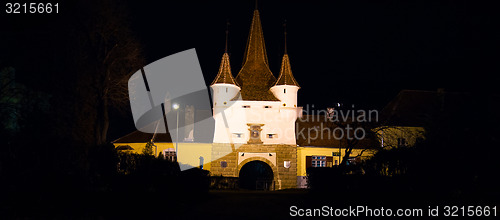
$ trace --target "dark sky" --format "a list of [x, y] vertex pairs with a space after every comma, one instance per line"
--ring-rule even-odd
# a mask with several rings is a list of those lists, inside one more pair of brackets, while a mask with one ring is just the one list
[[[369, 91], [373, 92], [404, 89], [433, 89], [440, 87], [455, 89], [467, 89], [473, 82], [482, 83], [486, 78], [474, 80], [478, 75], [487, 76], [485, 72], [494, 73], [494, 62], [498, 57], [498, 16], [493, 5], [481, 5], [460, 1], [454, 1], [426, 3], [419, 1], [411, 3], [398, 1], [337, 3], [332, 1], [310, 1], [306, 4], [302, 1], [259, 2], [259, 5], [271, 70], [277, 76], [283, 52], [283, 32], [282, 23], [286, 18], [289, 32], [288, 46], [294, 74], [303, 88], [300, 92], [312, 94], [301, 98], [309, 99], [322, 94], [330, 94], [336, 99], [347, 99], [355, 93], [364, 94]], [[133, 16], [137, 16], [135, 27], [145, 45], [149, 60], [155, 60], [169, 54], [193, 47], [197, 48], [206, 76], [211, 81], [217, 70], [224, 47], [224, 32], [226, 20], [230, 20], [230, 50], [233, 69], [235, 76], [241, 65], [243, 51], [246, 40], [254, 6], [254, 1], [247, 1], [243, 4], [237, 1], [194, 3], [188, 1], [184, 4], [165, 6], [159, 6], [152, 10], [143, 3], [134, 6]]]
[[[278, 77], [283, 50], [283, 23], [286, 18], [288, 33], [288, 48], [294, 75], [302, 88], [299, 92], [299, 105], [314, 104], [321, 107], [337, 102], [354, 103], [361, 106], [381, 108], [402, 89], [412, 89], [435, 90], [440, 87], [450, 91], [469, 91], [490, 86], [493, 74], [498, 73], [499, 42], [500, 37], [497, 8], [494, 4], [460, 1], [306, 1], [262, 1], [258, 3], [271, 70]], [[229, 44], [233, 74], [237, 74], [241, 66], [243, 53], [256, 1], [186, 1], [166, 2], [162, 5], [134, 1], [132, 7], [133, 27], [144, 44], [148, 60], [152, 62], [170, 54], [191, 48], [196, 48], [208, 84], [217, 73], [224, 47], [226, 20], [230, 22]]]
[[[299, 105], [313, 104], [320, 109], [338, 102], [351, 103], [368, 108], [382, 108], [402, 89], [435, 90], [439, 87], [449, 91], [488, 92], [497, 91], [498, 83], [494, 76], [499, 74], [499, 42], [500, 38], [498, 5], [491, 1], [358, 1], [259, 1], [258, 6], [261, 17], [271, 71], [277, 78], [284, 48], [283, 33], [283, 21], [287, 20], [288, 40], [288, 50], [294, 75], [301, 87], [299, 91]], [[216, 75], [224, 49], [226, 21], [230, 21], [229, 46], [233, 75], [237, 74], [241, 66], [243, 53], [255, 4], [254, 0], [248, 1], [130, 1], [125, 2], [130, 10], [129, 20], [133, 31], [142, 43], [148, 63], [187, 49], [196, 48], [206, 81], [210, 83]], [[44, 44], [43, 37], [37, 37], [38, 33], [43, 32], [44, 37], [50, 36], [51, 23], [57, 16], [36, 17], [25, 15], [20, 19], [7, 16], [2, 10], [0, 19], [5, 19], [0, 34], [8, 40], [1, 44], [0, 67], [15, 66], [20, 78], [29, 78], [31, 73], [19, 59], [43, 59], [38, 63], [51, 62], [57, 64], [57, 58], [46, 61], [47, 57], [30, 57], [30, 53], [41, 46], [50, 58], [50, 51], [40, 45]], [[62, 13], [69, 13], [62, 6]]]

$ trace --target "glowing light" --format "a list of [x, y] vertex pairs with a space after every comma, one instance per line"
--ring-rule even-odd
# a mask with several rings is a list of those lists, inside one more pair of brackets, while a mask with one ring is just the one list
[[172, 105], [173, 109], [177, 110], [178, 108], [179, 110], [179, 104], [175, 103]]

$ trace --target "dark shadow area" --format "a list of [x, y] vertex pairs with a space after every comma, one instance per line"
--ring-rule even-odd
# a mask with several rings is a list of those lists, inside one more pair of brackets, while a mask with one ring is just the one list
[[272, 189], [273, 176], [273, 172], [270, 166], [264, 162], [260, 161], [251, 161], [244, 165], [241, 169], [239, 175], [239, 184], [240, 188], [244, 189], [257, 190], [268, 190]]

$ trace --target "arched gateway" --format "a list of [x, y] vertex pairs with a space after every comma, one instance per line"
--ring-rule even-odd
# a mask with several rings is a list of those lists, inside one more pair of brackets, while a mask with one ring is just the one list
[[274, 176], [272, 168], [266, 163], [262, 161], [258, 160], [254, 160], [247, 163], [241, 167], [239, 174], [239, 187], [243, 189], [262, 190], [270, 190], [274, 189], [273, 185], [274, 181]]

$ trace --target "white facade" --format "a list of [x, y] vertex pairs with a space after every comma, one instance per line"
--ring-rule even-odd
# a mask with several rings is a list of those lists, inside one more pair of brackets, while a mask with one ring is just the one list
[[[248, 142], [250, 137], [250, 125], [261, 125], [260, 140], [265, 144], [285, 144], [296, 145], [295, 132], [295, 123], [300, 108], [296, 108], [298, 87], [291, 89], [287, 95], [276, 96], [282, 101], [245, 101], [243, 100], [229, 101], [233, 98], [228, 98], [225, 90], [228, 86], [218, 86], [218, 84], [212, 85], [213, 91], [214, 108], [213, 108], [215, 124], [214, 143], [223, 143], [244, 144]], [[283, 102], [289, 102], [291, 106], [296, 107], [283, 106]], [[230, 85], [236, 87], [235, 85]]]
[[297, 95], [299, 88], [298, 86], [292, 85], [276, 85], [270, 88], [271, 92], [281, 101], [281, 105], [285, 108], [296, 108], [297, 106]]
[[269, 68], [259, 12], [255, 10], [250, 29], [243, 65], [236, 78], [232, 76], [227, 48], [222, 58], [218, 74], [211, 85], [213, 102], [213, 115], [215, 122], [214, 143], [243, 144], [277, 144], [296, 145], [295, 128], [295, 122], [302, 109], [297, 106], [297, 94], [300, 87], [293, 77], [287, 52], [284, 55], [279, 76], [277, 80]]

